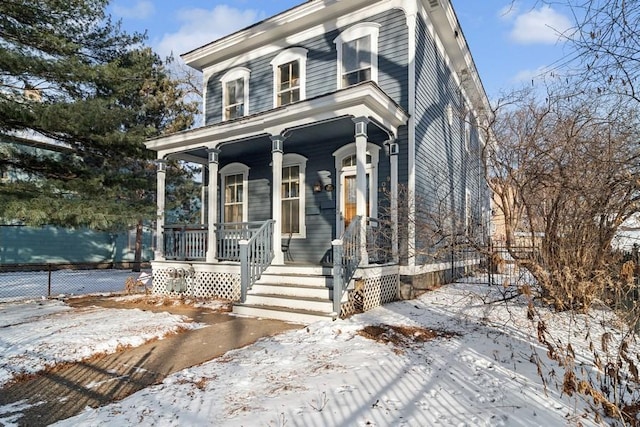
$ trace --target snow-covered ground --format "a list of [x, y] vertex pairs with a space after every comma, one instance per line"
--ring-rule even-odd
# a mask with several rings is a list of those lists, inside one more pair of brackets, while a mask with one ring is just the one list
[[[148, 311], [91, 307], [80, 309], [73, 309], [63, 302], [55, 300], [34, 300], [0, 304], [0, 353], [2, 357], [0, 364], [0, 387], [5, 384], [17, 375], [37, 372], [58, 363], [78, 361], [100, 353], [112, 353], [123, 347], [135, 347], [157, 338], [186, 329], [201, 327], [201, 324], [191, 322], [188, 318], [167, 313], [152, 313]], [[1, 412], [0, 408], [0, 425], [2, 425]]]
[[14, 301], [29, 298], [49, 296], [49, 291], [51, 297], [103, 293], [121, 292], [125, 290], [125, 280], [129, 277], [137, 278], [141, 273], [134, 273], [130, 270], [109, 270], [68, 270], [52, 271], [51, 276], [51, 289], [49, 289], [49, 275], [47, 271], [22, 272], [8, 272], [0, 273], [0, 302]]
[[[527, 305], [521, 297], [505, 303], [486, 303], [501, 296], [502, 287], [489, 287], [480, 280], [467, 280], [426, 294], [415, 300], [394, 303], [344, 320], [316, 323], [230, 352], [220, 358], [167, 377], [163, 383], [143, 390], [123, 400], [98, 409], [90, 409], [58, 424], [64, 426], [125, 425], [160, 426], [448, 426], [529, 426], [596, 425], [584, 399], [561, 394], [562, 369], [547, 358], [527, 317]], [[53, 359], [64, 353], [78, 358], [122, 336], [143, 340], [149, 330], [158, 332], [186, 325], [174, 316], [122, 310], [98, 334], [94, 329], [97, 322], [85, 323], [80, 320], [93, 316], [115, 314], [110, 310], [72, 310], [57, 300], [0, 305], [0, 344], [13, 336], [12, 354], [54, 354]], [[552, 334], [565, 342], [571, 341], [577, 358], [588, 364], [588, 343], [584, 342], [584, 331], [576, 319], [542, 310], [542, 317]], [[60, 319], [75, 323], [72, 329], [58, 328], [53, 343], [42, 335], [42, 328], [57, 326]], [[0, 408], [0, 421], [19, 418], [20, 408]], [[72, 352], [56, 349], [56, 343], [69, 342], [73, 337], [83, 349]], [[140, 330], [122, 330], [123, 325], [140, 325]], [[538, 372], [540, 366], [546, 383], [545, 388]], [[591, 323], [597, 327], [598, 319], [591, 318]]]

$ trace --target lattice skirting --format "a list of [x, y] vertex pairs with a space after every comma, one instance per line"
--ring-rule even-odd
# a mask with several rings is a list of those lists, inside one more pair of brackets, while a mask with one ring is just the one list
[[181, 277], [176, 277], [175, 271], [170, 268], [153, 270], [153, 293], [157, 294], [175, 296], [185, 296], [211, 298], [220, 298], [235, 301], [239, 301], [241, 294], [240, 287], [240, 278], [238, 274], [226, 272], [188, 271]]
[[343, 303], [341, 307], [341, 317], [343, 318], [358, 313], [370, 310], [386, 303], [394, 301], [398, 299], [400, 280], [398, 272], [393, 274], [382, 275], [364, 278], [365, 279], [356, 280], [354, 289], [348, 292], [348, 301]]

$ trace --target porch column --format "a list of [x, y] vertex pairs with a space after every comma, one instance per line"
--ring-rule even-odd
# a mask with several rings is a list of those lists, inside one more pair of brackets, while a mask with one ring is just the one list
[[218, 174], [219, 156], [220, 150], [214, 148], [207, 150], [208, 154], [208, 186], [207, 190], [208, 194], [207, 215], [207, 238], [208, 246], [207, 244], [206, 263], [213, 263], [217, 262], [217, 243], [215, 225], [218, 220], [217, 193], [218, 181]]
[[368, 257], [366, 244], [367, 216], [367, 202], [366, 152], [368, 140], [367, 125], [370, 121], [367, 117], [357, 117], [353, 119], [355, 126], [356, 156], [356, 187], [357, 191], [356, 198], [356, 215], [361, 216], [360, 239], [359, 245], [361, 261], [361, 265], [368, 265]]
[[398, 163], [399, 145], [392, 139], [389, 144], [390, 166], [390, 204], [391, 212], [390, 216], [391, 224], [391, 230], [392, 258], [395, 263], [399, 262], [399, 245], [398, 222]]
[[276, 265], [284, 265], [284, 256], [282, 250], [282, 238], [281, 234], [282, 226], [282, 197], [281, 193], [282, 181], [283, 147], [285, 137], [279, 135], [271, 136], [272, 144], [272, 218], [275, 222], [273, 233], [273, 240], [274, 258], [272, 263]]
[[157, 179], [157, 207], [156, 230], [156, 245], [154, 257], [155, 260], [164, 260], [164, 238], [165, 204], [166, 178], [166, 173], [167, 161], [160, 157], [156, 162], [157, 171], [156, 175]]

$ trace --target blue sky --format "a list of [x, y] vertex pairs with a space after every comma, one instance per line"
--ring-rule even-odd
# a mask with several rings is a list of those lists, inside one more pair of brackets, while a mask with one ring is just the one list
[[[486, 90], [490, 98], [495, 98], [502, 92], [538, 80], [561, 61], [566, 52], [558, 36], [558, 31], [565, 31], [571, 24], [570, 15], [556, 6], [545, 5], [533, 0], [502, 0], [452, 0], [457, 14]], [[163, 56], [173, 53], [179, 55], [213, 40], [302, 3], [302, 0], [113, 0], [108, 11], [116, 18], [122, 20], [124, 29], [128, 31], [147, 31], [149, 44]]]

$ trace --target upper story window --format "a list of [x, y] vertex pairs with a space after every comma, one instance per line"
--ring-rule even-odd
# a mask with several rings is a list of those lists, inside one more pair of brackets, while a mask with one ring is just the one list
[[277, 55], [271, 62], [273, 68], [274, 78], [274, 107], [286, 105], [306, 98], [306, 68], [307, 50], [303, 48], [290, 48]]
[[364, 81], [372, 81], [377, 82], [378, 78], [378, 39], [380, 24], [374, 23], [359, 23], [343, 31], [334, 41], [336, 44], [338, 59], [338, 80], [337, 84], [338, 88], [345, 88]]
[[235, 68], [226, 73], [220, 80], [222, 84], [223, 101], [222, 106], [222, 114], [223, 120], [229, 120], [248, 115], [249, 107], [249, 80], [250, 70], [246, 68]]

